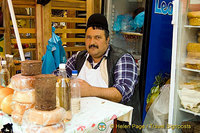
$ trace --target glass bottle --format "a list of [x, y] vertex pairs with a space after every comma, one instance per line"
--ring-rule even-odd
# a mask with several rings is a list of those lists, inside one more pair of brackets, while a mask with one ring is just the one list
[[76, 70], [72, 70], [72, 76], [70, 80], [71, 97], [71, 109], [72, 115], [73, 115], [79, 112], [80, 110], [80, 97], [81, 99], [80, 90], [80, 86], [77, 80], [78, 71]]
[[60, 78], [58, 82], [59, 87], [57, 91], [58, 91], [58, 94], [60, 107], [62, 107], [67, 111], [71, 110], [70, 109], [71, 101], [70, 91], [69, 84], [68, 85], [69, 79], [68, 80], [67, 76], [65, 68], [65, 64], [59, 64], [59, 74], [58, 74]]
[[15, 67], [13, 59], [13, 55], [6, 54], [7, 68], [10, 74], [10, 78], [11, 77], [16, 74], [15, 69]]
[[10, 82], [10, 74], [7, 68], [6, 62], [5, 60], [1, 61], [2, 67], [2, 68], [0, 72], [0, 80], [1, 86], [2, 86], [6, 87]]

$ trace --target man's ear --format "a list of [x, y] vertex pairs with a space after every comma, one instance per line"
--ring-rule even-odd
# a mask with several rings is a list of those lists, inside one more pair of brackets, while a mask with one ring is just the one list
[[110, 38], [109, 36], [106, 41], [107, 43], [108, 44], [109, 44]]

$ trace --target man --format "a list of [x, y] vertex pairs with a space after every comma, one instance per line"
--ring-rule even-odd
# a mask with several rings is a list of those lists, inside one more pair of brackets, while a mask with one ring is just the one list
[[116, 102], [126, 103], [130, 98], [133, 94], [135, 85], [137, 84], [137, 69], [136, 64], [132, 56], [121, 49], [117, 48], [113, 46], [109, 45], [109, 35], [107, 19], [103, 15], [99, 14], [92, 14], [89, 18], [87, 23], [85, 41], [86, 50], [79, 52], [68, 59], [66, 65], [66, 69], [68, 77], [71, 77], [72, 70], [78, 70], [79, 74], [78, 75], [81, 92], [81, 96], [84, 97], [90, 96], [94, 96], [110, 100]]
[[[73, 55], [67, 60], [66, 67], [66, 71], [69, 78], [72, 74], [72, 70], [78, 70], [79, 74], [78, 75], [81, 92], [81, 97], [90, 97], [94, 96], [125, 104], [129, 101], [134, 91], [134, 96], [135, 94], [134, 89], [138, 79], [137, 70], [136, 64], [133, 57], [128, 53], [123, 50], [110, 45], [109, 44], [109, 33], [107, 20], [104, 15], [98, 14], [94, 14], [89, 17], [87, 24], [86, 30], [85, 41], [86, 50]], [[133, 100], [130, 102], [135, 101], [136, 108], [140, 108], [137, 100]], [[139, 117], [137, 118], [133, 117], [136, 121], [140, 116], [137, 110], [135, 117]]]

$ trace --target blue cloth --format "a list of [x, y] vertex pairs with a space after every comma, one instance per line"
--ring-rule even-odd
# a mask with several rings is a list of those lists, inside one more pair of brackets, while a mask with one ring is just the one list
[[144, 24], [145, 12], [144, 11], [140, 13], [133, 19], [135, 20], [132, 20], [128, 23], [131, 25], [133, 31], [137, 31], [135, 30], [138, 29], [142, 28]]
[[127, 32], [140, 32], [142, 27], [143, 27], [144, 23], [145, 13], [144, 11], [140, 13], [133, 19], [131, 15], [127, 14], [123, 15], [118, 15], [116, 21], [114, 23], [113, 27], [113, 31], [118, 32], [122, 31]]
[[42, 60], [43, 61], [42, 66], [42, 74], [50, 74], [59, 67], [59, 64], [64, 63], [66, 63], [67, 59], [66, 58], [66, 54], [64, 48], [63, 49], [61, 38], [55, 34], [55, 29], [56, 28], [52, 27], [52, 38], [49, 39], [48, 42], [46, 53], [43, 57]]

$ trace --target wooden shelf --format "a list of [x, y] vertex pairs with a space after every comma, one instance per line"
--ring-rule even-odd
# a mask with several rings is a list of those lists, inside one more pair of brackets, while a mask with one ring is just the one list
[[5, 30], [5, 28], [4, 27], [0, 27], [0, 30]]
[[[36, 48], [27, 48], [22, 50], [25, 52], [34, 51], [36, 51]], [[12, 49], [13, 52], [18, 52], [20, 50], [16, 49]]]

